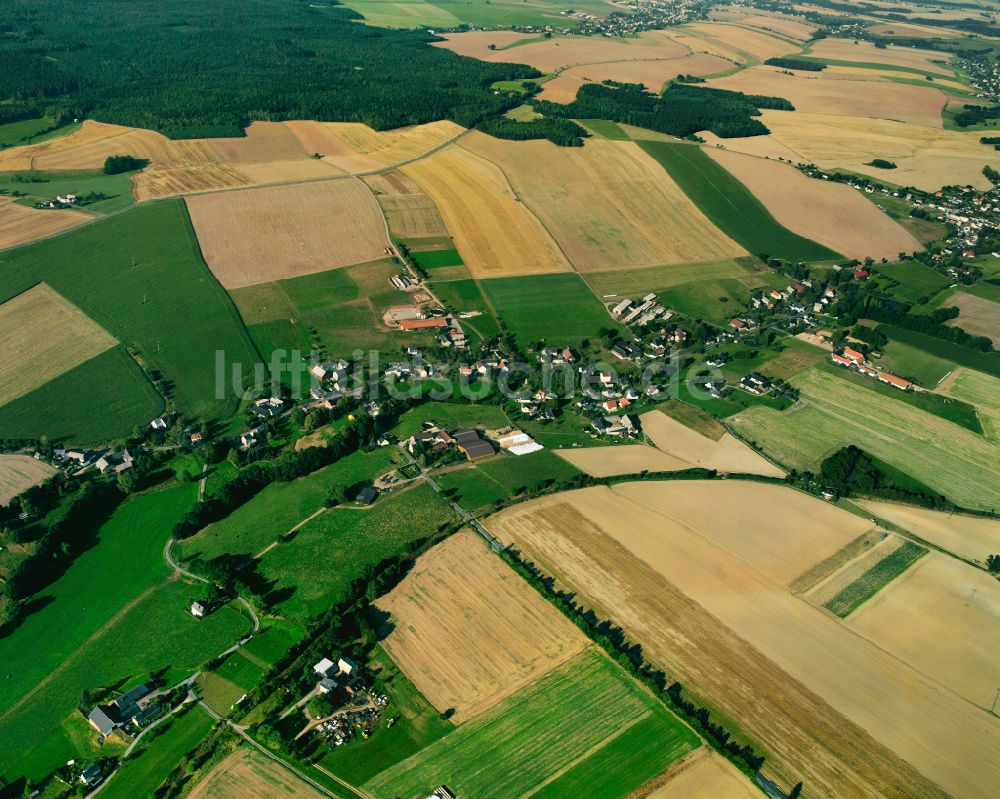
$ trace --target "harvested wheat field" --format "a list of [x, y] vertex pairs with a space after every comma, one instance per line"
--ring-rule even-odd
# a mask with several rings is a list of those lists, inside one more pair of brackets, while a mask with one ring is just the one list
[[861, 193], [849, 186], [810, 178], [790, 165], [714, 148], [704, 148], [708, 154], [742, 183], [759, 199], [779, 223], [793, 232], [824, 245], [850, 258], [861, 260], [868, 256], [877, 260], [885, 257], [896, 261], [900, 252], [910, 253], [923, 250], [923, 246], [906, 230], [880, 210]]
[[988, 711], [995, 698], [1000, 679], [1000, 583], [986, 573], [938, 552], [930, 552], [849, 616], [847, 623], [850, 628], [970, 702]]
[[322, 794], [295, 776], [285, 767], [273, 762], [258, 752], [248, 747], [241, 747], [209, 770], [188, 794], [191, 799], [244, 799], [251, 796], [255, 799], [324, 799]]
[[[800, 161], [811, 162], [824, 169], [841, 168], [887, 180], [900, 185], [911, 185], [934, 192], [943, 185], [968, 184], [987, 190], [992, 184], [981, 174], [984, 163], [1000, 167], [1000, 158], [992, 148], [979, 142], [980, 134], [944, 130], [887, 120], [764, 110], [760, 119], [771, 131], [771, 138], [797, 154]], [[896, 162], [898, 169], [882, 170], [866, 165], [874, 158], [883, 158]]]
[[710, 22], [696, 22], [684, 27], [699, 37], [719, 44], [737, 54], [745, 54], [759, 61], [796, 52], [800, 46], [760, 31], [729, 24]]
[[426, 238], [447, 236], [448, 232], [437, 208], [432, 199], [424, 193], [416, 183], [400, 171], [393, 171], [382, 174], [365, 177], [363, 180], [373, 193], [386, 218], [391, 234], [403, 238]]
[[[808, 559], [802, 552], [776, 567], [755, 546], [731, 547], [742, 535], [764, 544], [772, 536], [770, 519], [759, 514], [783, 504], [795, 493], [791, 489], [753, 484], [708, 483], [700, 504], [687, 498], [694, 484], [686, 483], [640, 483], [570, 492], [519, 505], [490, 519], [486, 525], [504, 542], [512, 542], [603, 616], [618, 622], [655, 663], [737, 723], [768, 757], [763, 771], [786, 789], [801, 779], [815, 796], [858, 797], [990, 797], [1000, 773], [1000, 764], [993, 755], [1000, 744], [1000, 722], [847, 628], [843, 622], [792, 595], [782, 581]], [[806, 543], [821, 502], [804, 496], [811, 505], [800, 508], [798, 540]], [[861, 521], [844, 514], [843, 534]], [[722, 510], [735, 519], [725, 526], [715, 521]]]
[[709, 16], [712, 21], [726, 22], [758, 28], [766, 32], [770, 31], [781, 36], [803, 41], [811, 39], [818, 26], [799, 17], [746, 7], [718, 7], [712, 9]]
[[38, 240], [77, 226], [93, 219], [91, 215], [78, 211], [67, 209], [35, 209], [16, 203], [12, 197], [0, 197], [0, 250]]
[[0, 406], [27, 394], [36, 388], [116, 345], [118, 340], [46, 284], [38, 285], [0, 304]]
[[729, 62], [730, 66], [748, 64], [752, 60], [748, 54], [738, 52], [732, 48], [724, 46], [719, 42], [708, 38], [691, 29], [687, 26], [677, 26], [670, 29], [670, 38], [689, 49], [694, 54], [702, 54], [714, 56]]
[[207, 264], [225, 288], [230, 289], [304, 275], [377, 259], [383, 255], [387, 243], [382, 217], [376, 202], [367, 189], [353, 178], [290, 186], [257, 188], [192, 196], [187, 198], [188, 209]]
[[[443, 34], [445, 41], [432, 44], [460, 54], [491, 62], [512, 62], [531, 65], [543, 72], [551, 72], [568, 66], [603, 62], [660, 59], [679, 59], [689, 54], [688, 49], [661, 32], [647, 31], [639, 34], [636, 38], [569, 36], [557, 36], [541, 41], [534, 41], [511, 50], [501, 50], [497, 32], [475, 32]], [[498, 44], [498, 50], [489, 50], [489, 44]], [[521, 34], [519, 38], [531, 38]]]
[[666, 82], [680, 75], [706, 76], [724, 71], [731, 67], [731, 63], [719, 57], [702, 53], [695, 53], [675, 58], [606, 62], [577, 66], [566, 69], [553, 79], [543, 84], [539, 99], [562, 103], [573, 102], [581, 85], [589, 82], [598, 83], [608, 80], [630, 83], [641, 83], [649, 90], [658, 93]]
[[960, 316], [954, 320], [950, 320], [947, 324], [960, 327], [972, 335], [988, 337], [996, 347], [1000, 347], [1000, 303], [996, 302], [962, 291], [958, 291], [946, 300], [946, 305], [959, 308]]
[[757, 157], [778, 160], [782, 159], [791, 163], [806, 163], [806, 158], [782, 144], [769, 135], [723, 139], [708, 131], [701, 131], [698, 135], [704, 140], [706, 147], [729, 150]]
[[421, 156], [461, 134], [464, 129], [452, 122], [444, 120], [425, 124], [385, 131], [376, 131], [360, 123], [313, 122], [311, 121], [287, 123], [310, 154], [319, 152], [324, 160], [352, 174], [366, 173], [402, 163]]
[[476, 132], [463, 140], [462, 147], [488, 159], [504, 172], [518, 198], [538, 217], [574, 266], [581, 272], [708, 260], [746, 255], [745, 251], [711, 223], [662, 169], [634, 143], [591, 139], [581, 148], [562, 148], [545, 141], [505, 142]]
[[947, 62], [951, 55], [947, 53], [897, 46], [889, 46], [885, 48], [876, 48], [873, 43], [840, 38], [825, 38], [813, 44], [809, 52], [809, 56], [825, 60], [840, 61], [848, 61], [857, 63], [904, 67], [938, 75], [953, 76], [953, 71], [937, 61]]
[[[873, 81], [873, 82], [901, 80], [906, 81], [920, 80], [919, 76], [898, 68], [887, 67], [875, 69], [864, 67], [837, 65], [830, 65], [820, 73], [822, 78], [828, 80]], [[958, 80], [942, 77], [934, 77], [933, 83], [927, 82], [922, 88], [935, 88], [939, 89], [950, 88], [960, 91], [969, 91], [969, 85]]]
[[453, 722], [460, 723], [474, 718], [580, 653], [590, 641], [496, 556], [476, 534], [465, 529], [423, 555], [401, 584], [376, 602], [379, 608], [390, 613], [392, 630], [383, 643], [393, 659], [439, 712], [454, 709]]
[[649, 793], [647, 799], [760, 799], [761, 793], [750, 780], [720, 755], [703, 746], [671, 767], [666, 783]]
[[738, 472], [783, 477], [785, 472], [727, 431], [717, 440], [704, 436], [682, 423], [659, 411], [650, 411], [639, 417], [644, 431], [656, 448], [687, 464], [684, 468], [701, 467], [727, 472]]
[[643, 471], [679, 471], [691, 468], [690, 463], [653, 447], [642, 444], [553, 450], [558, 455], [578, 469], [594, 477], [604, 477], [627, 474], [637, 474]]
[[1000, 553], [1000, 520], [940, 512], [896, 503], [867, 500], [861, 500], [856, 503], [880, 518], [914, 534], [925, 541], [969, 560], [984, 563], [988, 554]]
[[0, 454], [0, 506], [6, 505], [12, 499], [32, 486], [39, 485], [56, 472], [55, 467], [28, 455], [16, 454]]
[[876, 80], [851, 80], [842, 75], [829, 78], [823, 73], [797, 73], [793, 75], [774, 67], [757, 66], [708, 82], [711, 87], [726, 89], [747, 93], [782, 97], [790, 101], [798, 112], [830, 115], [881, 118], [940, 128], [942, 124], [942, 111], [948, 98], [942, 92], [930, 85], [926, 87]]
[[435, 203], [469, 270], [477, 278], [569, 271], [571, 267], [557, 244], [535, 216], [518, 199], [504, 174], [495, 164], [461, 147], [450, 147], [429, 157], [404, 167], [403, 172], [416, 181]]

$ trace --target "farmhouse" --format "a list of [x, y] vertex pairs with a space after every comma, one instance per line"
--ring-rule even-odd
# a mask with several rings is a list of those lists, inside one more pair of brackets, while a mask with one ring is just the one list
[[278, 397], [261, 398], [255, 402], [251, 408], [251, 412], [258, 417], [262, 419], [268, 419], [280, 414], [284, 406], [284, 401]]
[[480, 460], [493, 455], [495, 451], [491, 443], [481, 438], [477, 430], [471, 429], [458, 430], [454, 435], [454, 439], [460, 451], [471, 461]]
[[101, 764], [95, 763], [89, 766], [82, 771], [79, 777], [79, 781], [85, 785], [89, 790], [95, 787], [103, 780], [103, 776], [100, 765]]
[[740, 386], [745, 390], [754, 395], [759, 395], [767, 393], [772, 387], [772, 382], [759, 373], [753, 372], [743, 377], [740, 382]]
[[201, 602], [193, 601], [189, 609], [190, 614], [197, 618], [203, 618], [206, 613], [206, 608]]
[[111, 472], [117, 475], [132, 468], [134, 461], [127, 449], [124, 449], [119, 453], [110, 452], [99, 458], [95, 465], [98, 470], [103, 474]]
[[346, 361], [341, 359], [337, 361], [329, 361], [314, 365], [310, 370], [311, 374], [321, 381], [332, 380], [338, 381], [346, 376], [346, 371], [350, 364]]
[[890, 373], [882, 371], [878, 373], [879, 381], [893, 386], [904, 391], [909, 390], [912, 386], [911, 382]]
[[373, 504], [379, 495], [378, 490], [372, 485], [365, 485], [358, 493], [355, 500], [359, 503], [367, 506]]
[[834, 363], [845, 366], [849, 367], [853, 365], [853, 361], [839, 354], [835, 353], [831, 353], [831, 358]]
[[528, 435], [520, 430], [515, 429], [495, 439], [497, 444], [504, 450], [516, 456], [524, 455], [541, 450], [545, 448]]
[[442, 328], [447, 326], [447, 321], [443, 318], [403, 320], [399, 323], [401, 331], [411, 331]]
[[152, 690], [147, 684], [141, 684], [129, 690], [108, 704], [95, 706], [88, 716], [88, 722], [102, 735], [107, 735], [131, 721], [140, 725], [154, 714], [158, 708], [150, 702]]
[[849, 347], [845, 347], [843, 351], [843, 356], [855, 364], [860, 364], [865, 362], [865, 358], [864, 354]]

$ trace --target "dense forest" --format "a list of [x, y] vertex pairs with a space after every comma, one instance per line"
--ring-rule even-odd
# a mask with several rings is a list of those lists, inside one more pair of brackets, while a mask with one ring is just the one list
[[303, 118], [362, 122], [378, 130], [448, 118], [467, 127], [497, 116], [519, 102], [516, 97], [490, 90], [492, 82], [538, 77], [536, 69], [523, 65], [486, 63], [427, 45], [434, 37], [425, 32], [389, 30], [356, 23], [357, 14], [332, 2], [312, 5], [304, 0], [172, 0], [168, 3], [140, 0], [4, 0], [0, 7], [0, 100], [10, 100], [0, 121], [41, 115], [77, 117], [155, 129], [175, 138], [240, 135], [249, 121]]
[[781, 98], [745, 94], [734, 91], [706, 88], [684, 84], [671, 84], [661, 96], [647, 91], [642, 85], [608, 82], [601, 84], [586, 84], [581, 87], [574, 102], [565, 105], [541, 100], [531, 101], [535, 110], [547, 116], [574, 119], [600, 118], [633, 125], [680, 137], [689, 136], [707, 129], [722, 138], [762, 135], [770, 132], [757, 117], [762, 109], [795, 110], [790, 102]]
[[767, 65], [774, 66], [786, 69], [791, 69], [803, 71], [819, 72], [825, 69], [826, 65], [822, 63], [787, 57], [772, 57], [763, 62]]

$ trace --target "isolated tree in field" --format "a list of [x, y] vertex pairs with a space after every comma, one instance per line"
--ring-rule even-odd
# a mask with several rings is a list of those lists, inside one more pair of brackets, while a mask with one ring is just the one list
[[104, 164], [103, 169], [104, 174], [109, 175], [119, 174], [143, 168], [150, 163], [146, 160], [136, 158], [130, 155], [114, 155], [107, 158]]
[[994, 575], [1000, 575], [1000, 555], [992, 554], [987, 557], [986, 562], [987, 568], [990, 573]]

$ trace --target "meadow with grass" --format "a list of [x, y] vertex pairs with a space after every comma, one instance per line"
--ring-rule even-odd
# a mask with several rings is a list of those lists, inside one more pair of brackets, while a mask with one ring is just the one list
[[580, 474], [578, 470], [548, 450], [544, 450], [521, 456], [503, 455], [485, 462], [444, 472], [434, 478], [446, 493], [466, 510], [474, 513], [488, 511], [497, 503], [516, 495], [541, 488], [556, 482], [567, 481]]
[[448, 786], [459, 795], [512, 799], [527, 794], [551, 799], [584, 793], [596, 799], [611, 799], [628, 794], [701, 744], [694, 733], [602, 653], [590, 648], [484, 714], [469, 721], [444, 738], [366, 782], [364, 788], [378, 797], [412, 796], [447, 779]]

